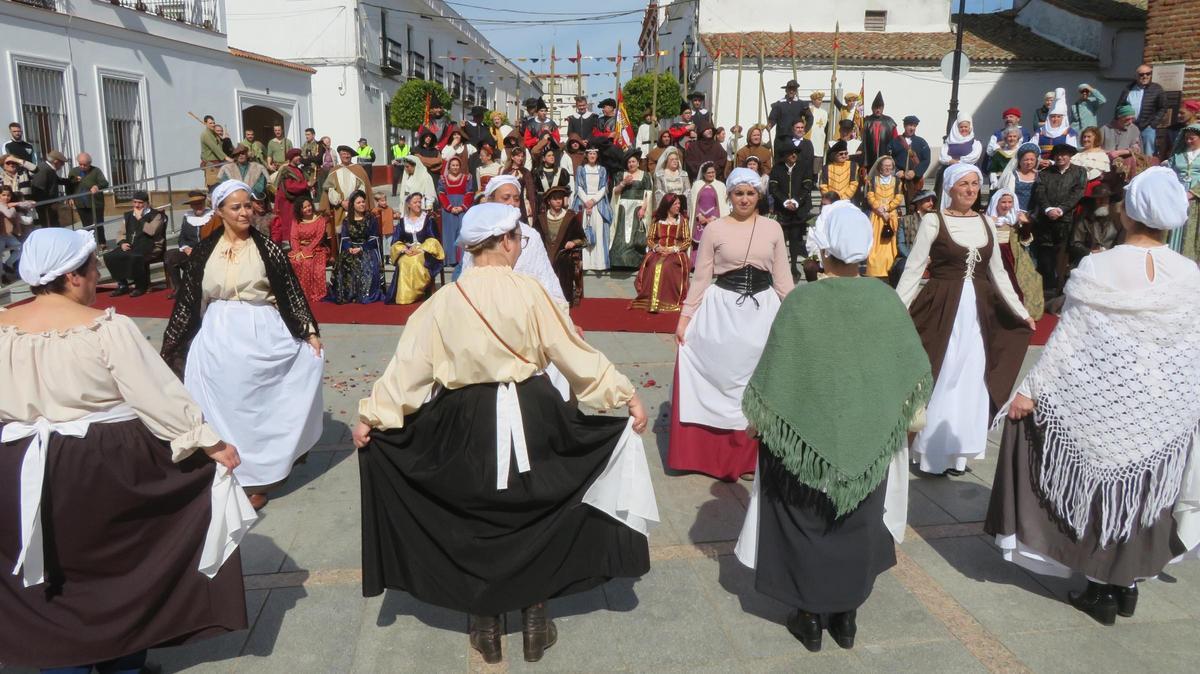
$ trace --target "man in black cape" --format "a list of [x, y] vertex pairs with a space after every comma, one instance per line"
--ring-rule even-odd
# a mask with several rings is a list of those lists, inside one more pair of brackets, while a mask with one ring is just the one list
[[808, 216], [811, 208], [811, 194], [813, 187], [813, 147], [811, 141], [801, 138], [798, 144], [790, 143], [782, 148], [769, 175], [769, 189], [777, 219], [785, 234], [793, 276], [798, 278], [800, 274], [797, 263], [808, 257], [805, 242]]
[[478, 149], [485, 140], [491, 140], [490, 130], [484, 120], [487, 111], [485, 107], [481, 106], [473, 106], [470, 111], [470, 119], [464, 122], [462, 126], [462, 131], [464, 135], [464, 139], [474, 147]]
[[861, 149], [863, 156], [863, 166], [869, 170], [880, 156], [889, 154], [891, 143], [898, 135], [896, 122], [889, 116], [884, 114], [884, 102], [881, 91], [877, 93], [871, 105], [872, 114], [863, 119], [863, 135]]
[[593, 138], [593, 132], [597, 126], [600, 119], [589, 108], [586, 96], [575, 96], [575, 112], [567, 117], [567, 136], [578, 135], [584, 147], [589, 147]]
[[697, 129], [707, 126], [714, 126], [712, 120], [712, 114], [705, 106], [706, 98], [704, 93], [697, 91], [693, 91], [689, 96], [689, 102], [692, 113], [692, 121], [696, 126]]
[[787, 135], [791, 134], [794, 123], [798, 119], [805, 119], [805, 129], [811, 129], [813, 124], [813, 115], [809, 103], [800, 99], [798, 95], [799, 83], [795, 80], [790, 80], [784, 85], [785, 97], [773, 103], [769, 111], [767, 127], [769, 131], [779, 128], [776, 138], [777, 142]]

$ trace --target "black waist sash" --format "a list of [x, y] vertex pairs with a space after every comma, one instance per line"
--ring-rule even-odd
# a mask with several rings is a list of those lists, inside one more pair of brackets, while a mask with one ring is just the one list
[[773, 279], [771, 273], [750, 265], [746, 265], [737, 269], [716, 276], [714, 283], [717, 287], [737, 293], [739, 297], [736, 303], [740, 307], [750, 297], [758, 307], [758, 303], [753, 296], [762, 291], [771, 288], [773, 284]]

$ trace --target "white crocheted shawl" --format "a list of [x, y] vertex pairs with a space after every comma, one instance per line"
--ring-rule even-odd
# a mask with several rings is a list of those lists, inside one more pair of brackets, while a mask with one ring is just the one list
[[1042, 492], [1057, 515], [1083, 537], [1098, 493], [1100, 510], [1099, 540], [1103, 548], [1115, 540], [1128, 540], [1138, 521], [1145, 528], [1178, 499], [1181, 481], [1200, 426], [1200, 275], [1189, 275], [1186, 280], [1157, 283], [1147, 290], [1133, 292], [1111, 288], [1084, 270], [1076, 269], [1066, 285], [1066, 307], [1042, 355], [1025, 380], [1036, 404], [1035, 420], [1046, 434], [1038, 476]]

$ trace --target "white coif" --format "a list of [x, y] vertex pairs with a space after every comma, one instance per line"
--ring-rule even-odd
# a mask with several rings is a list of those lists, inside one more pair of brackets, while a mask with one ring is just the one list
[[266, 486], [285, 480], [294, 462], [316, 443], [322, 432], [323, 402], [321, 388], [324, 360], [313, 353], [309, 344], [292, 337], [274, 305], [215, 300], [207, 306], [201, 328], [190, 346], [185, 373], [185, 386], [202, 408], [206, 420], [223, 439], [237, 447], [243, 463], [234, 472], [243, 486]]

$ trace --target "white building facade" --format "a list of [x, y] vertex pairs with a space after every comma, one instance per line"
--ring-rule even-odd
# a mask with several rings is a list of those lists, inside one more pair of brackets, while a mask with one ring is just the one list
[[464, 119], [475, 104], [503, 111], [512, 119], [524, 97], [542, 95], [539, 86], [522, 70], [494, 49], [487, 40], [452, 8], [440, 0], [227, 0], [231, 45], [313, 67], [313, 125], [319, 135], [328, 135], [337, 144], [351, 144], [362, 136], [380, 153], [397, 133], [409, 134], [392, 128], [387, 111], [394, 92], [408, 79], [425, 79], [440, 82], [455, 99], [449, 114], [456, 119]]
[[[927, 139], [936, 155], [947, 125], [951, 83], [941, 72], [940, 61], [956, 45], [951, 0], [855, 0], [797, 5], [789, 0], [761, 0], [750, 13], [739, 0], [701, 0], [649, 5], [640, 37], [641, 52], [652, 53], [655, 38], [663, 55], [660, 68], [688, 81], [685, 88], [705, 91], [717, 125], [765, 123], [769, 105], [782, 97], [782, 86], [794, 76], [806, 101], [812, 91], [824, 91], [829, 109], [835, 25], [840, 25], [837, 83], [845, 92], [864, 90], [867, 107], [878, 90], [885, 96], [886, 112], [897, 120], [912, 113], [923, 121], [918, 133]], [[1002, 110], [1014, 106], [1021, 109], [1026, 130], [1036, 125], [1035, 112], [1046, 92], [1063, 86], [1072, 102], [1079, 84], [1086, 82], [1099, 89], [1110, 101], [1099, 113], [1107, 121], [1117, 97], [1140, 58], [1140, 35], [1136, 10], [1111, 17], [1092, 7], [1083, 17], [1083, 0], [1034, 0], [1021, 11], [966, 16], [963, 49], [970, 61], [969, 73], [960, 79], [958, 111], [973, 117], [980, 137], [1000, 127]], [[1045, 23], [1038, 13], [1063, 13], [1055, 22]], [[742, 54], [740, 97], [738, 93], [738, 51]], [[638, 73], [655, 64], [649, 61], [638, 66]]]
[[[8, 97], [7, 121], [18, 121], [40, 155], [55, 149], [73, 159], [80, 150], [90, 153], [114, 185], [198, 167], [200, 123], [189, 115], [213, 115], [236, 141], [246, 126], [281, 123], [294, 135], [310, 123], [312, 69], [229, 48], [225, 32], [224, 0], [142, 0], [143, 11], [125, 0], [0, 0], [0, 21], [4, 26], [0, 88]], [[174, 189], [204, 186], [202, 175], [197, 172], [173, 181]]]

